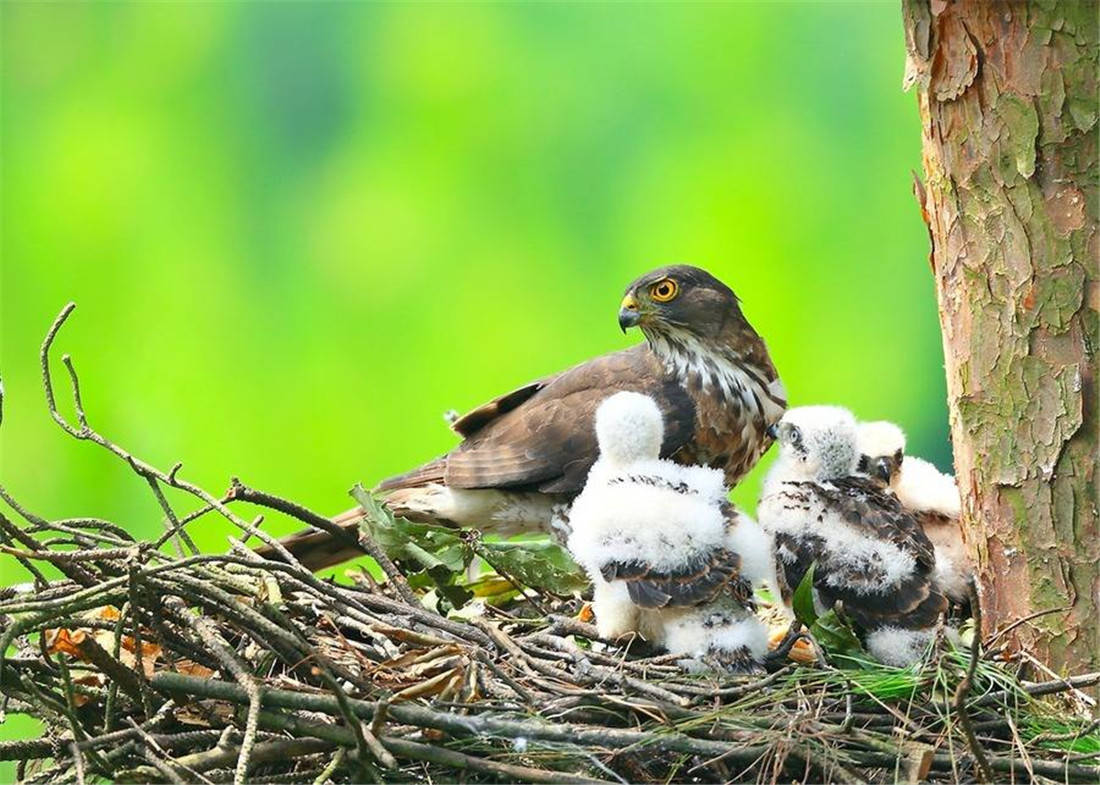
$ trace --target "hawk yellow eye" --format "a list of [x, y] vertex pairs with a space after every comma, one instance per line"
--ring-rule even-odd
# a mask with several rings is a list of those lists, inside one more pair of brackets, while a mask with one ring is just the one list
[[669, 302], [677, 296], [678, 292], [678, 286], [674, 280], [666, 278], [654, 284], [650, 290], [650, 294], [653, 300], [660, 303]]

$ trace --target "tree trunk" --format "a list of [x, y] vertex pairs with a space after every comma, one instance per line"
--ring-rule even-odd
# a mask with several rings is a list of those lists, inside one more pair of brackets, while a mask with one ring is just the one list
[[963, 498], [963, 518], [979, 567], [984, 624], [987, 633], [1038, 612], [1052, 611], [1018, 626], [1009, 636], [1011, 644], [1029, 651], [1056, 671], [1100, 669], [1100, 545], [1095, 478], [1097, 448], [1096, 346], [1100, 298], [1097, 219], [1097, 5], [1086, 0], [1051, 0], [1023, 2], [903, 0], [903, 12], [908, 53], [905, 86], [918, 85], [926, 186], [915, 185], [932, 244], [930, 259], [939, 303], [956, 469]]

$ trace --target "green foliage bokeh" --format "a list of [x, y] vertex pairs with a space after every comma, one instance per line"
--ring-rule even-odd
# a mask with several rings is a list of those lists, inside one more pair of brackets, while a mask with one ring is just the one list
[[[1, 370], [6, 388], [0, 478], [12, 494], [43, 516], [101, 515], [147, 535], [161, 526], [153, 499], [122, 462], [60, 433], [46, 414], [37, 365], [38, 345], [55, 314], [69, 298], [80, 304], [57, 347], [74, 356], [93, 426], [162, 468], [183, 460], [183, 475], [220, 494], [231, 475], [331, 514], [350, 506], [347, 488], [409, 468], [455, 444], [440, 414], [469, 408], [512, 386], [640, 339], [619, 334], [614, 318], [624, 284], [652, 267], [680, 260], [705, 266], [732, 285], [771, 349], [794, 404], [840, 402], [862, 417], [895, 419], [907, 428], [912, 451], [950, 467], [940, 343], [926, 236], [911, 193], [911, 170], [920, 168], [916, 100], [901, 91], [904, 50], [898, 4], [569, 4], [3, 4], [3, 246]], [[229, 529], [211, 521], [192, 534], [204, 548], [223, 549]], [[764, 463], [735, 494], [751, 510]], [[25, 578], [7, 561], [0, 582]], [[292, 521], [272, 519], [276, 534], [296, 528]]]

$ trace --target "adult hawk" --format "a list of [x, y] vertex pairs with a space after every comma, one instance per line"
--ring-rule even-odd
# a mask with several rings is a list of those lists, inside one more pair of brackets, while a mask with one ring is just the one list
[[676, 655], [739, 670], [759, 667], [767, 648], [767, 631], [754, 612], [753, 587], [775, 577], [772, 539], [753, 521], [729, 504], [722, 471], [700, 466], [685, 466], [658, 457], [663, 439], [662, 415], [652, 397], [623, 391], [606, 399], [597, 409], [595, 424], [600, 454], [581, 493], [571, 505], [569, 549], [594, 583], [593, 607], [600, 636], [612, 638], [635, 631]]
[[905, 508], [913, 514], [936, 551], [936, 580], [960, 615], [969, 615], [971, 578], [974, 572], [960, 519], [961, 499], [954, 477], [940, 472], [933, 464], [918, 457], [905, 455], [906, 438], [900, 427], [887, 421], [864, 422], [858, 426], [857, 445], [860, 452], [860, 469], [890, 488]]
[[[378, 487], [395, 513], [421, 522], [439, 522], [506, 534], [550, 530], [556, 520], [564, 520], [598, 454], [593, 422], [596, 409], [605, 398], [618, 391], [637, 391], [656, 401], [665, 423], [660, 455], [680, 463], [705, 465], [720, 469], [731, 486], [746, 474], [771, 444], [767, 431], [786, 411], [786, 395], [763, 341], [746, 320], [732, 290], [703, 269], [682, 265], [659, 268], [628, 285], [617, 316], [621, 330], [639, 326], [647, 343], [598, 357], [563, 372], [530, 383], [497, 398], [458, 419], [452, 427], [464, 440], [448, 453], [409, 472], [383, 481]], [[360, 555], [353, 543], [336, 541], [327, 533], [312, 530], [284, 539], [284, 544], [307, 566], [317, 570]], [[354, 531], [359, 513], [355, 509], [335, 519]]]
[[879, 482], [857, 473], [859, 458], [855, 421], [849, 411], [836, 407], [810, 406], [789, 410], [776, 428], [781, 453], [766, 480], [757, 511], [761, 525], [775, 536], [778, 566], [789, 591], [799, 584], [813, 563], [815, 604], [823, 611], [840, 602], [873, 656], [887, 664], [906, 665], [920, 658], [948, 604], [936, 581], [934, 548], [913, 515], [904, 508], [896, 496]]

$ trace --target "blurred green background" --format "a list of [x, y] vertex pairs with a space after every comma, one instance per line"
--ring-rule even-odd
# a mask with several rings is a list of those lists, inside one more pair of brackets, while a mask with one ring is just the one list
[[[146, 534], [162, 526], [153, 499], [126, 466], [94, 446], [65, 437], [46, 413], [37, 364], [38, 345], [55, 314], [71, 298], [80, 304], [57, 346], [76, 360], [92, 425], [162, 468], [183, 460], [183, 475], [220, 494], [232, 474], [331, 514], [350, 506], [346, 488], [409, 468], [455, 444], [440, 414], [467, 409], [520, 383], [640, 339], [618, 333], [615, 313], [625, 283], [656, 265], [683, 261], [705, 266], [736, 289], [750, 320], [765, 337], [794, 404], [840, 402], [866, 418], [892, 418], [908, 429], [911, 450], [950, 467], [941, 350], [926, 236], [911, 191], [911, 170], [921, 168], [915, 97], [901, 92], [904, 51], [899, 3], [879, 4], [463, 4], [3, 4], [1, 371], [7, 392], [0, 438], [0, 480], [23, 503], [44, 517], [99, 515]], [[192, 534], [203, 548], [223, 549], [229, 529], [211, 519]], [[766, 460], [735, 494], [751, 510]], [[14, 564], [4, 562], [0, 583], [25, 580]], [[271, 519], [272, 532], [298, 528], [290, 521]]]

